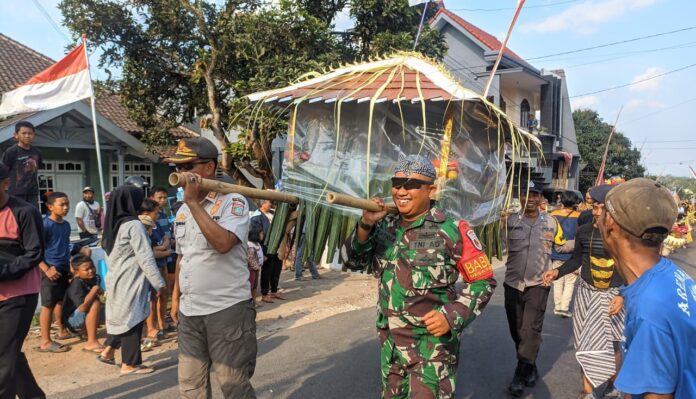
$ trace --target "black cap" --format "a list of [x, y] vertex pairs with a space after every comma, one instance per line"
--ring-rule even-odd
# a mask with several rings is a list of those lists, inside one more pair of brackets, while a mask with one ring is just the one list
[[0, 180], [4, 180], [8, 178], [9, 176], [9, 169], [5, 164], [1, 163], [0, 164]]
[[212, 159], [217, 160], [219, 155], [218, 148], [208, 139], [201, 137], [195, 137], [193, 138], [183, 138], [179, 140], [176, 152], [174, 156], [164, 159], [164, 162], [178, 164], [193, 162], [202, 159]]
[[128, 185], [133, 186], [140, 188], [146, 187], [149, 186], [148, 182], [141, 176], [134, 175], [136, 176], [131, 176], [129, 177], [125, 180], [124, 185]]
[[615, 187], [614, 185], [605, 184], [593, 187], [588, 191], [593, 201], [600, 203], [604, 203], [607, 195], [611, 189]]
[[543, 188], [541, 184], [535, 182], [530, 180], [529, 183], [521, 188], [521, 192], [525, 193], [528, 192], [538, 193], [541, 194], [543, 190]]

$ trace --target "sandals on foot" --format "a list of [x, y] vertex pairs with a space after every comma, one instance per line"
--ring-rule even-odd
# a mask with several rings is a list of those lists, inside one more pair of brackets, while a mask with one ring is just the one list
[[37, 347], [36, 349], [38, 352], [47, 353], [63, 353], [68, 351], [72, 348], [70, 346], [62, 345], [55, 342], [51, 342], [51, 344], [46, 348]]
[[73, 333], [69, 331], [68, 331], [66, 335], [61, 336], [60, 334], [55, 334], [53, 337], [53, 339], [58, 340], [65, 340], [77, 337], [79, 337], [79, 335]]
[[154, 368], [148, 367], [141, 365], [137, 366], [131, 370], [125, 372], [121, 371], [120, 375], [121, 377], [131, 375], [149, 374], [155, 372]]
[[96, 358], [97, 361], [110, 365], [115, 365], [115, 360], [116, 359], [112, 358], [111, 359], [103, 357], [100, 353]]
[[145, 338], [142, 343], [141, 346], [141, 352], [147, 352], [153, 350], [154, 347], [158, 345], [157, 339], [155, 338]]
[[102, 346], [96, 346], [98, 347], [91, 348], [83, 347], [81, 350], [84, 352], [94, 353], [99, 354], [106, 348]]

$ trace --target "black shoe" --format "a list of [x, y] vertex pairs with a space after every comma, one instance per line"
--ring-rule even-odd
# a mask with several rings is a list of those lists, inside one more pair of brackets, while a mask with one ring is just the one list
[[512, 396], [516, 397], [520, 397], [523, 395], [524, 391], [524, 385], [521, 380], [516, 377], [515, 377], [508, 387], [508, 391]]
[[534, 387], [536, 384], [539, 376], [538, 373], [536, 366], [533, 366], [533, 371], [525, 378], [524, 379], [524, 385], [528, 387]]

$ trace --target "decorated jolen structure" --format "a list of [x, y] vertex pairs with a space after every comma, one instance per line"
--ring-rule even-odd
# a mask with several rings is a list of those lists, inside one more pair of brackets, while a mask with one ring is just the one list
[[[283, 189], [311, 202], [322, 202], [327, 191], [334, 191], [363, 198], [391, 196], [389, 181], [400, 154], [422, 154], [432, 160], [438, 171], [439, 200], [442, 206], [457, 217], [467, 219], [474, 225], [485, 223], [496, 217], [511, 192], [505, 185], [507, 173], [515, 174], [506, 170], [505, 153], [513, 159], [520, 156], [535, 138], [515, 128], [502, 111], [474, 92], [461, 86], [439, 64], [414, 54], [400, 54], [386, 59], [342, 67], [320, 76], [310, 78], [287, 87], [253, 94], [248, 97], [259, 106], [271, 104], [289, 115], [288, 139], [282, 177]], [[357, 212], [353, 208], [345, 212]]]
[[[302, 199], [294, 213], [288, 204], [279, 204], [267, 242], [269, 253], [275, 253], [283, 227], [293, 213], [296, 218], [296, 232], [305, 230], [309, 251], [303, 251], [303, 259], [310, 257], [318, 263], [326, 247], [328, 260], [354, 227], [361, 210], [327, 204], [325, 195], [330, 191], [366, 199], [377, 196], [391, 202], [391, 177], [401, 155], [422, 154], [432, 161], [438, 171], [436, 200], [452, 216], [465, 219], [475, 226], [489, 256], [502, 256], [498, 222], [500, 211], [507, 206], [512, 196], [512, 185], [505, 184], [509, 177], [527, 181], [530, 176], [522, 176], [514, 171], [521, 154], [530, 154], [530, 145], [541, 145], [535, 137], [516, 128], [503, 112], [474, 92], [463, 87], [438, 64], [417, 54], [400, 53], [388, 58], [345, 66], [323, 74], [308, 74], [292, 86], [249, 95], [254, 113], [267, 115], [268, 107], [280, 118], [288, 118], [288, 139], [283, 166], [282, 189]], [[295, 233], [295, 245], [300, 235]]]

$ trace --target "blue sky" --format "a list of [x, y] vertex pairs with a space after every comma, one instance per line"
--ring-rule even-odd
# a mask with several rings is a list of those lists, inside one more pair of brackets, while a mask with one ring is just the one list
[[[537, 68], [565, 68], [571, 97], [625, 84], [696, 64], [696, 29], [584, 52], [532, 60], [536, 57], [696, 26], [696, 2], [689, 0], [527, 0], [508, 45]], [[623, 109], [617, 129], [627, 135], [637, 147], [642, 148], [643, 162], [650, 173], [689, 176], [688, 165], [696, 166], [696, 135], [688, 117], [696, 113], [696, 65], [643, 83], [601, 93], [572, 98], [573, 108], [583, 107], [595, 109], [606, 122], [613, 123], [622, 105]], [[61, 26], [54, 27], [36, 5], [37, 1], [58, 26], [63, 20], [57, 8], [58, 0], [0, 1], [0, 32], [54, 59], [60, 58], [69, 42], [67, 30]], [[445, 6], [479, 27], [500, 38], [505, 34], [517, 0], [445, 0]], [[351, 26], [346, 12], [337, 14], [337, 29]], [[105, 75], [92, 68], [95, 76]]]

